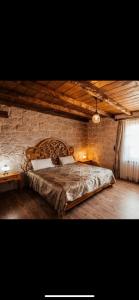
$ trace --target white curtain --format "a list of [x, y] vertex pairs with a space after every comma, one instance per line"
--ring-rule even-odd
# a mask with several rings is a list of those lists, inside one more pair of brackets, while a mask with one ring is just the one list
[[139, 182], [139, 119], [134, 119], [130, 120], [131, 119], [123, 121], [123, 134], [121, 146], [120, 161], [120, 178], [121, 178], [136, 182]]

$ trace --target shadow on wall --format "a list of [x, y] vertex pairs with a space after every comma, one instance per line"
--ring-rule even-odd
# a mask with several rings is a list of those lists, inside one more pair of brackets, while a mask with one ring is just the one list
[[97, 149], [96, 145], [92, 146], [94, 145], [90, 146], [92, 145], [88, 145], [88, 159], [91, 160], [96, 161], [99, 165], [100, 161], [100, 153], [99, 149]]

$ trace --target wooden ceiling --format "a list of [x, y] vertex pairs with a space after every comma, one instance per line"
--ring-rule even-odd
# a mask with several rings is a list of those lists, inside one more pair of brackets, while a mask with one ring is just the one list
[[98, 111], [103, 116], [113, 118], [119, 114], [123, 114], [127, 116], [132, 116], [132, 112], [139, 111], [139, 81], [74, 81], [68, 80], [70, 81], [0, 81], [0, 104], [12, 105], [29, 109], [36, 110], [65, 117], [87, 121], [91, 118], [95, 111], [96, 103], [96, 98], [98, 101]]

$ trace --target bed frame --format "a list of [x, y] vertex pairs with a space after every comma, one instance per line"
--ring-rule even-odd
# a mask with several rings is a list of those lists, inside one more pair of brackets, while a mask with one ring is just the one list
[[[71, 146], [67, 146], [63, 141], [56, 139], [51, 138], [47, 138], [40, 142], [34, 147], [30, 147], [26, 150], [25, 155], [26, 155], [26, 159], [23, 165], [21, 166], [25, 173], [32, 169], [31, 160], [38, 159], [40, 159], [51, 158], [53, 163], [56, 165], [59, 165], [59, 157], [62, 157], [70, 155], [74, 155], [74, 148]], [[67, 202], [63, 211], [59, 216], [63, 216], [64, 212], [66, 212], [87, 199], [92, 196], [106, 188], [112, 186], [112, 184], [107, 184], [109, 185], [106, 185], [102, 188], [100, 188], [90, 193], [88, 193], [77, 199], [71, 202], [69, 201]]]

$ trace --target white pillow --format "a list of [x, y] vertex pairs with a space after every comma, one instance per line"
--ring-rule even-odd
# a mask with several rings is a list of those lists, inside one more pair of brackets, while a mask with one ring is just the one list
[[32, 166], [33, 166], [33, 170], [38, 170], [47, 168], [54, 167], [54, 165], [51, 160], [51, 158], [47, 159], [43, 159], [31, 160]]
[[61, 165], [71, 164], [76, 162], [73, 157], [74, 156], [64, 156], [66, 157], [61, 157], [59, 158], [61, 163], [63, 164]]

